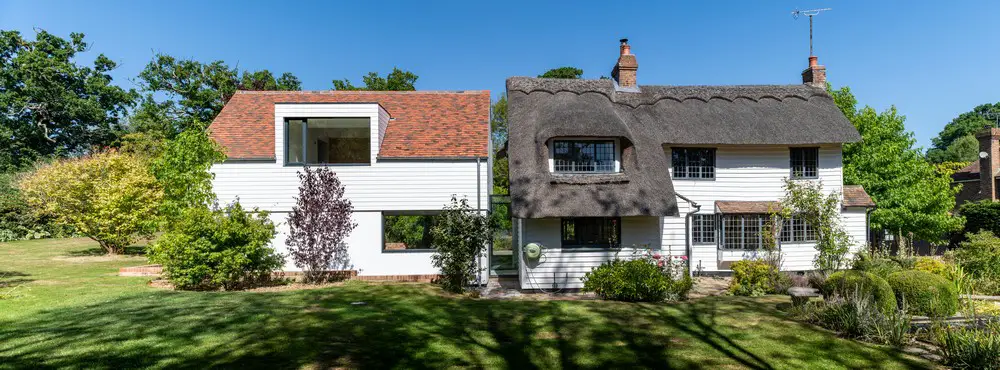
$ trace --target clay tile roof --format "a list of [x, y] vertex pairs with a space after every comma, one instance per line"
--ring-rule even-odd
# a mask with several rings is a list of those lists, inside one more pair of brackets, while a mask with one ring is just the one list
[[775, 201], [716, 201], [715, 204], [717, 211], [724, 214], [765, 214], [782, 210], [779, 202]]
[[862, 185], [844, 185], [843, 190], [843, 196], [844, 200], [843, 205], [845, 207], [875, 207], [875, 203], [865, 190]]
[[972, 162], [968, 165], [955, 173], [957, 173], [978, 174], [980, 171], [979, 160]]
[[392, 118], [384, 135], [379, 154], [383, 158], [468, 158], [488, 156], [490, 98], [489, 91], [408, 91], [404, 92], [388, 91], [239, 91], [233, 96], [210, 126], [212, 137], [225, 148], [230, 159], [275, 159], [274, 126], [275, 122], [274, 107], [275, 103], [339, 103], [350, 102], [379, 104]]

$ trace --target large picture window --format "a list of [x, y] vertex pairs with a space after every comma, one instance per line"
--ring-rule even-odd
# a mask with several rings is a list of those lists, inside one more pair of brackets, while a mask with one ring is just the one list
[[287, 164], [369, 164], [371, 153], [371, 131], [369, 118], [304, 118], [300, 119], [287, 119], [286, 124], [286, 149], [285, 156]]
[[791, 177], [794, 178], [818, 178], [818, 166], [819, 148], [790, 148], [790, 155]]
[[682, 179], [714, 179], [716, 163], [715, 149], [709, 148], [672, 148], [673, 178]]
[[723, 240], [722, 249], [730, 249], [755, 250], [760, 249], [763, 243], [764, 230], [770, 216], [762, 214], [736, 214], [734, 215], [723, 215], [722, 220], [722, 236]]
[[385, 212], [383, 215], [383, 251], [389, 252], [400, 251], [428, 251], [433, 250], [431, 230], [435, 222], [435, 215], [431, 214], [424, 214], [400, 212]]
[[614, 140], [553, 140], [553, 150], [554, 172], [561, 173], [611, 173], [616, 171], [616, 149]]
[[621, 232], [620, 228], [621, 222], [621, 218], [589, 217], [582, 218], [563, 218], [561, 224], [561, 238], [563, 247], [593, 247], [616, 248], [620, 245]]
[[814, 242], [817, 240], [816, 233], [812, 226], [808, 224], [804, 219], [793, 217], [784, 220], [781, 230], [781, 242]]
[[712, 244], [716, 243], [716, 224], [717, 218], [715, 214], [695, 214], [692, 218], [691, 233], [692, 231], [692, 242], [696, 244]]

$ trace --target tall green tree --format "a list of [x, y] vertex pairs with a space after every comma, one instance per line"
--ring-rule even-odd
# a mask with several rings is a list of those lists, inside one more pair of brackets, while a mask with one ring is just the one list
[[936, 170], [934, 166], [923, 159], [919, 150], [913, 147], [915, 143], [912, 132], [906, 131], [904, 124], [905, 118], [892, 107], [881, 113], [868, 106], [858, 109], [856, 99], [847, 86], [830, 92], [839, 108], [863, 136], [861, 142], [845, 144], [843, 149], [844, 183], [862, 185], [872, 197], [878, 208], [870, 214], [872, 226], [886, 229], [906, 237], [940, 242], [950, 232], [959, 230], [965, 221], [950, 214], [955, 205], [955, 196], [959, 189], [951, 187], [951, 179], [947, 173]]
[[362, 78], [365, 86], [355, 86], [347, 79], [337, 80], [333, 80], [334, 90], [359, 90], [382, 91], [415, 91], [414, 85], [419, 76], [409, 71], [405, 71], [394, 67], [392, 71], [385, 77], [379, 76], [377, 72], [370, 72]]
[[[936, 137], [932, 139], [933, 148], [927, 151], [927, 156], [928, 160], [934, 163], [940, 163], [948, 161], [956, 161], [954, 157], [956, 152], [963, 150], [965, 148], [951, 148], [951, 146], [957, 143], [962, 137], [972, 136], [986, 126], [997, 127], [995, 118], [988, 118], [985, 116], [994, 115], [1000, 115], [1000, 102], [993, 104], [983, 104], [976, 107], [971, 111], [963, 113], [948, 123]], [[975, 160], [975, 156], [968, 160]], [[949, 149], [952, 153], [948, 153]]]
[[[178, 59], [168, 55], [157, 54], [138, 76], [139, 83], [146, 94], [138, 108], [130, 118], [130, 124], [134, 130], [142, 132], [156, 132], [165, 137], [172, 138], [181, 132], [193, 128], [201, 128], [210, 123], [234, 94], [239, 90], [264, 91], [288, 91], [301, 89], [301, 81], [290, 73], [285, 73], [276, 78], [269, 70], [239, 72], [239, 68], [231, 67], [222, 61], [203, 63], [193, 60]], [[165, 96], [166, 100], [157, 100], [161, 96]]]
[[180, 217], [184, 210], [193, 207], [207, 207], [213, 204], [216, 199], [212, 187], [213, 173], [209, 172], [212, 165], [224, 161], [226, 157], [221, 147], [209, 137], [205, 130], [194, 128], [179, 133], [174, 139], [166, 141], [151, 160], [150, 169], [163, 191], [163, 199], [158, 213], [168, 222]]
[[78, 53], [88, 50], [89, 46], [82, 33], [71, 33], [68, 40], [38, 29], [34, 40], [26, 39], [19, 31], [0, 31], [0, 171], [4, 172], [23, 168], [42, 157], [78, 155], [87, 152], [93, 147], [113, 145], [121, 131], [123, 118], [137, 97], [135, 92], [113, 85], [109, 72], [116, 68], [116, 63], [102, 53], [97, 56], [91, 67], [78, 65], [76, 58]]
[[566, 67], [562, 67], [551, 69], [540, 75], [537, 77], [544, 78], [550, 78], [573, 79], [581, 79], [584, 70], [573, 67], [567, 66]]
[[978, 160], [979, 146], [979, 140], [973, 135], [967, 135], [958, 138], [954, 141], [939, 155], [934, 152], [928, 152], [928, 159], [933, 163], [961, 162], [966, 164], [973, 161]]
[[[507, 101], [506, 94], [502, 94], [500, 98], [491, 104], [491, 135], [492, 145], [495, 152], [500, 151], [506, 144], [508, 135], [507, 114]], [[494, 194], [509, 194], [509, 171], [508, 158], [494, 158], [493, 169]]]

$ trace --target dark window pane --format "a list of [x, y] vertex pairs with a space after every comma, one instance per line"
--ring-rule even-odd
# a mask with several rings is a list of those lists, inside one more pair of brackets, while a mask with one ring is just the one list
[[304, 120], [290, 120], [287, 122], [286, 139], [286, 145], [285, 162], [288, 163], [299, 164], [303, 163], [303, 140]]
[[673, 148], [671, 158], [674, 178], [699, 178], [710, 179], [715, 177], [715, 149], [707, 148]]
[[338, 164], [370, 163], [371, 149], [370, 123], [368, 118], [309, 118], [306, 125], [307, 131], [306, 157], [309, 164]]
[[620, 239], [620, 218], [586, 217], [588, 218], [565, 218], [561, 220], [562, 226], [561, 240], [563, 247], [617, 247]]
[[791, 176], [794, 178], [814, 178], [818, 176], [818, 148], [790, 148], [790, 156]]

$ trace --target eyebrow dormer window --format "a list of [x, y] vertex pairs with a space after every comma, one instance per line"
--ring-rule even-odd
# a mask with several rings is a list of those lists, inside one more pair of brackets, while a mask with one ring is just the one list
[[553, 172], [560, 173], [612, 173], [617, 172], [617, 152], [614, 140], [553, 140]]

